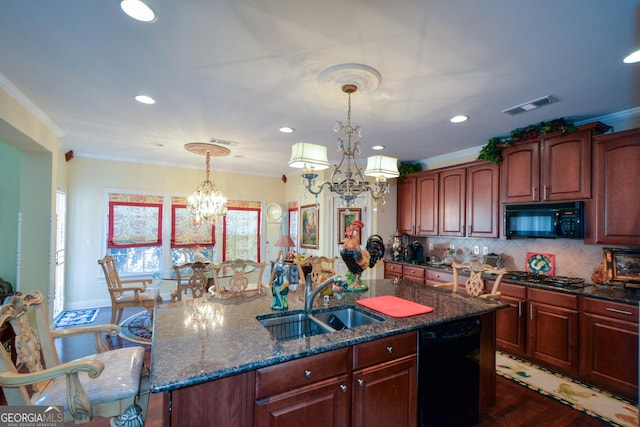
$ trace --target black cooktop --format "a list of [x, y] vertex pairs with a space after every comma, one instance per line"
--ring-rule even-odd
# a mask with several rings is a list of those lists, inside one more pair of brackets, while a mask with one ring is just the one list
[[568, 288], [581, 288], [585, 286], [585, 282], [584, 279], [561, 276], [549, 276], [523, 271], [508, 271], [504, 278], [508, 278], [515, 280], [542, 284]]

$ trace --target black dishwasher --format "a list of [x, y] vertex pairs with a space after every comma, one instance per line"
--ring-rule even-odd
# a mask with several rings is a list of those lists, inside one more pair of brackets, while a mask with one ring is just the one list
[[474, 426], [478, 420], [479, 376], [480, 320], [477, 316], [425, 328], [420, 331], [418, 374], [418, 390], [419, 426], [424, 427], [450, 427]]

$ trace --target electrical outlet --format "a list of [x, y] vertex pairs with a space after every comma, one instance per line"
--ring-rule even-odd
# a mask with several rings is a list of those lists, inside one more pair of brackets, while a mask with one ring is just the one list
[[429, 243], [428, 247], [429, 251], [433, 251], [434, 249], [434, 245], [433, 243]]
[[480, 250], [479, 246], [474, 246], [473, 249], [473, 253], [474, 255], [478, 255], [480, 254]]
[[489, 252], [489, 248], [485, 246], [482, 249], [482, 254], [484, 255], [488, 255]]
[[454, 243], [450, 243], [449, 248], [453, 250], [455, 250], [455, 246]]

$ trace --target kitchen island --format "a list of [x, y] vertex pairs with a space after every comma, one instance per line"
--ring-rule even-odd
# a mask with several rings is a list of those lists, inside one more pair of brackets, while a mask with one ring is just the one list
[[[318, 367], [319, 372], [343, 364], [349, 369], [336, 375], [340, 382], [349, 381], [352, 373], [351, 352], [362, 355], [362, 349], [371, 342], [394, 343], [399, 350], [412, 343], [411, 355], [401, 350], [402, 362], [414, 361], [414, 378], [408, 399], [416, 400], [415, 370], [417, 331], [423, 328], [472, 317], [481, 318], [480, 365], [480, 410], [492, 405], [495, 398], [495, 311], [507, 305], [499, 302], [461, 295], [403, 280], [374, 280], [367, 282], [369, 290], [363, 293], [344, 293], [342, 299], [331, 298], [329, 306], [355, 306], [358, 299], [386, 295], [392, 295], [432, 307], [433, 311], [426, 314], [403, 318], [395, 318], [362, 309], [385, 319], [379, 323], [287, 341], [275, 340], [267, 329], [259, 323], [255, 317], [272, 313], [270, 295], [237, 300], [197, 299], [156, 306], [152, 347], [151, 392], [164, 394], [165, 406], [164, 425], [212, 425], [216, 419], [227, 425], [260, 425], [260, 404], [260, 378], [268, 378], [274, 367], [299, 365], [308, 361]], [[302, 299], [303, 289], [289, 294], [289, 312], [304, 308]], [[342, 403], [351, 389], [339, 383], [345, 395], [340, 397]], [[284, 378], [279, 381], [295, 386], [295, 379]], [[323, 308], [321, 298], [314, 301], [314, 309]], [[286, 376], [288, 372], [280, 370], [277, 375]], [[347, 397], [347, 402], [353, 405], [354, 401]], [[351, 416], [347, 405], [347, 417]]]

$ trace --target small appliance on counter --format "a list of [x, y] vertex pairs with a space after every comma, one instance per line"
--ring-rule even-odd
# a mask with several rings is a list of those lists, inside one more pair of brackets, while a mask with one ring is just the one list
[[414, 241], [411, 245], [413, 252], [413, 257], [412, 261], [416, 263], [422, 263], [425, 261], [424, 248], [422, 244], [418, 241]]

